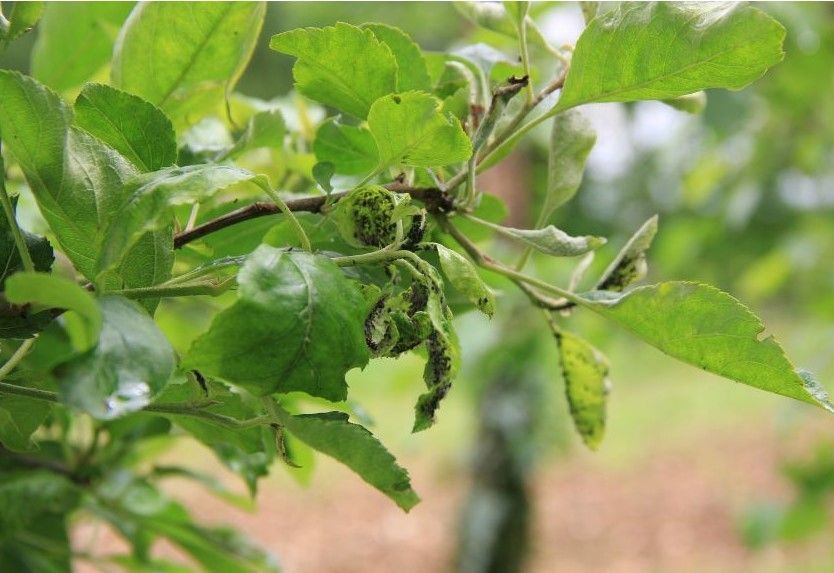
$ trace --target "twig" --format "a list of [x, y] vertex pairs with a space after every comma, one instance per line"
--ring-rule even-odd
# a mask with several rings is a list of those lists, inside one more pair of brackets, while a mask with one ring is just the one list
[[20, 228], [15, 217], [14, 209], [10, 198], [5, 187], [5, 167], [2, 157], [0, 153], [0, 199], [5, 216], [15, 244], [20, 256], [22, 264], [24, 270], [32, 273], [35, 269], [34, 263]]
[[[436, 214], [435, 218], [446, 232], [451, 235], [475, 262], [480, 267], [505, 276], [513, 281], [528, 297], [536, 306], [550, 310], [562, 310], [575, 306], [580, 299], [574, 294], [519, 272], [502, 264], [483, 252], [442, 214]], [[547, 291], [560, 297], [556, 298], [542, 294], [540, 290]]]
[[[139, 411], [143, 413], [157, 413], [188, 416], [198, 418], [232, 429], [242, 429], [260, 425], [268, 425], [276, 422], [272, 416], [260, 416], [250, 419], [242, 420], [208, 411], [204, 409], [207, 405], [214, 405], [214, 401], [203, 404], [178, 403], [162, 404], [151, 404]], [[61, 402], [57, 394], [50, 391], [0, 382], [0, 394], [9, 394], [27, 397], [37, 400], [55, 403]]]
[[[252, 219], [281, 213], [281, 209], [274, 203], [256, 202], [206, 222], [191, 229], [180, 233], [175, 236], [174, 243], [175, 248], [180, 248], [189, 243], [207, 235], [238, 223]], [[384, 186], [389, 190], [401, 193], [406, 193], [425, 204], [427, 209], [432, 212], [441, 211], [449, 211], [453, 209], [452, 202], [447, 194], [436, 188], [409, 187], [398, 181]], [[285, 205], [290, 212], [299, 212], [320, 213], [328, 199], [332, 203], [344, 197], [347, 192], [341, 192], [328, 195], [320, 195], [296, 198], [285, 201]]]
[[23, 341], [19, 347], [15, 351], [9, 359], [0, 369], [0, 380], [3, 380], [20, 362], [26, 355], [33, 344], [34, 344], [35, 338], [30, 338]]

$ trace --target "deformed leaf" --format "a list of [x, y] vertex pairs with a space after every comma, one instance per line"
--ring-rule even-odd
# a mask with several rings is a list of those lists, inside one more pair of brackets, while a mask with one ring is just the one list
[[762, 338], [763, 324], [748, 308], [730, 295], [710, 286], [688, 282], [666, 282], [655, 285], [640, 287], [620, 295], [602, 291], [593, 291], [582, 297], [581, 304], [616, 322], [668, 355], [711, 372], [754, 387], [816, 405], [834, 413], [834, 408], [818, 390], [800, 375], [784, 354], [783, 349], [772, 336]]
[[89, 351], [57, 366], [54, 373], [60, 384], [61, 393], [64, 403], [87, 413], [98, 419], [113, 419], [144, 408], [164, 389], [173, 373], [175, 365], [174, 351], [166, 338], [146, 312], [136, 303], [119, 296], [104, 296], [98, 300], [103, 318], [103, 322], [97, 345]]
[[435, 244], [442, 270], [453, 286], [462, 293], [486, 315], [492, 317], [495, 311], [495, 295], [485, 284], [472, 263], [464, 256], [440, 244]]
[[435, 423], [436, 412], [441, 402], [449, 392], [460, 365], [459, 349], [454, 334], [449, 328], [442, 330], [434, 330], [426, 340], [427, 360], [423, 377], [429, 392], [420, 395], [415, 406], [415, 420], [412, 430], [413, 434], [429, 428]]
[[765, 71], [783, 59], [782, 43], [785, 35], [785, 29], [767, 14], [751, 6], [728, 3], [666, 2], [648, 3], [624, 2], [620, 6], [594, 18], [585, 29], [577, 43], [562, 94], [554, 113], [585, 103], [674, 98], [709, 88], [740, 89], [762, 76]]
[[73, 281], [53, 274], [42, 273], [20, 272], [10, 277], [6, 282], [5, 298], [10, 302], [20, 304], [28, 303], [40, 305], [44, 307], [65, 309], [72, 312], [64, 316], [65, 326], [77, 351], [85, 351], [94, 345], [98, 339], [102, 324], [102, 314], [91, 294]]
[[581, 337], [565, 331], [553, 332], [559, 348], [560, 360], [570, 412], [575, 426], [585, 444], [594, 451], [602, 441], [605, 431], [607, 398], [610, 387], [608, 362], [600, 352]]
[[647, 272], [646, 254], [657, 232], [658, 218], [657, 214], [646, 221], [634, 234], [603, 273], [594, 290], [601, 290], [619, 292], [623, 291], [627, 286], [644, 278]]
[[414, 90], [430, 91], [431, 85], [426, 62], [417, 44], [404, 32], [397, 27], [379, 23], [362, 24], [362, 28], [370, 29], [379, 40], [388, 46], [395, 58], [397, 65], [397, 91], [402, 92]]
[[554, 210], [571, 199], [577, 191], [581, 183], [587, 158], [596, 141], [596, 134], [590, 122], [578, 110], [569, 110], [554, 117], [551, 131], [550, 146], [548, 154], [548, 169], [547, 190], [542, 210], [542, 220], [547, 221]]
[[459, 121], [450, 114], [441, 112], [442, 103], [436, 98], [426, 93], [412, 91], [383, 97], [374, 102], [368, 115], [368, 126], [376, 142], [379, 153], [379, 168], [400, 164], [422, 167], [432, 167], [445, 165], [468, 160], [472, 153], [472, 146]]
[[87, 84], [82, 90], [75, 102], [75, 124], [116, 150], [143, 172], [154, 171], [174, 164], [177, 159], [176, 135], [172, 123], [162, 111], [141, 98], [105, 85], [97, 84]]
[[334, 117], [321, 124], [317, 131], [313, 146], [316, 157], [320, 162], [329, 162], [334, 166], [336, 173], [347, 175], [360, 175], [369, 173], [375, 169], [379, 162], [379, 155], [374, 138], [367, 128], [342, 124], [338, 122]]
[[396, 460], [374, 436], [361, 425], [350, 423], [347, 415], [339, 412], [299, 415], [292, 416], [281, 410], [282, 423], [291, 434], [314, 449], [336, 459], [350, 468], [364, 480], [390, 498], [403, 510], [408, 511], [419, 502], [419, 498], [412, 488], [407, 471], [398, 465]]
[[185, 360], [187, 366], [243, 387], [259, 396], [279, 392], [300, 391], [334, 401], [344, 400], [348, 394], [344, 374], [352, 368], [364, 366], [369, 361], [363, 330], [365, 303], [359, 291], [334, 263], [325, 257], [302, 252], [290, 252], [262, 245], [250, 255], [238, 274], [238, 301], [216, 316], [208, 332], [195, 341]]
[[244, 70], [256, 44], [265, 14], [265, 2], [226, 2], [212, 3], [150, 2], [138, 4], [122, 28], [113, 51], [111, 78], [115, 87], [139, 96], [161, 109], [178, 125], [192, 123], [223, 100], [225, 94], [231, 90]]
[[424, 280], [414, 285], [416, 299], [422, 301], [423, 309], [430, 322], [431, 332], [425, 342], [427, 360], [422, 377], [429, 391], [419, 396], [415, 409], [415, 420], [412, 431], [416, 433], [432, 426], [435, 421], [436, 412], [441, 402], [448, 393], [460, 367], [460, 351], [457, 337], [452, 322], [453, 318], [442, 294], [440, 277], [434, 267], [426, 265], [421, 269], [425, 274]]
[[157, 230], [170, 225], [174, 206], [198, 203], [207, 199], [231, 185], [255, 179], [255, 175], [246, 170], [232, 166], [213, 164], [204, 164], [184, 167], [172, 167], [139, 176], [129, 183], [131, 192], [128, 200], [120, 207], [106, 231], [103, 245], [95, 267], [97, 273], [102, 273], [120, 262], [128, 251], [145, 232]]
[[133, 7], [134, 2], [102, 2], [88, 3], [66, 2], [48, 2], [40, 24], [38, 37], [32, 52], [32, 76], [51, 88], [61, 92], [80, 85], [91, 78], [109, 63], [118, 30]]
[[606, 242], [606, 238], [594, 236], [571, 236], [552, 225], [539, 229], [520, 229], [498, 226], [493, 227], [501, 234], [507, 237], [521, 242], [539, 251], [552, 256], [561, 257], [569, 257], [581, 255], [603, 246]]
[[297, 57], [293, 70], [297, 91], [311, 99], [362, 119], [366, 118], [373, 102], [379, 98], [397, 91], [397, 64], [393, 54], [386, 44], [378, 39], [373, 31], [342, 23], [329, 27], [296, 29], [273, 36], [270, 41], [270, 49]]

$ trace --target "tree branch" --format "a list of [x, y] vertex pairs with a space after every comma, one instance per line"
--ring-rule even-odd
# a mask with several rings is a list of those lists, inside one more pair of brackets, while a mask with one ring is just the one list
[[[526, 294], [533, 304], [541, 308], [554, 311], [569, 309], [577, 304], [569, 298], [576, 298], [573, 294], [518, 272], [502, 264], [483, 252], [467, 237], [448, 220], [444, 214], [436, 214], [435, 217], [446, 232], [451, 235], [475, 262], [480, 267], [505, 276], [511, 280]], [[563, 298], [553, 298], [543, 294], [537, 289], [543, 289], [558, 295]]]
[[[180, 248], [188, 243], [225, 228], [247, 220], [281, 213], [280, 209], [275, 203], [261, 202], [256, 202], [206, 222], [176, 235], [174, 241], [175, 248]], [[445, 212], [453, 210], [452, 202], [447, 194], [436, 188], [409, 187], [398, 180], [385, 186], [389, 190], [400, 193], [406, 193], [425, 204], [426, 208], [431, 212]], [[284, 203], [290, 212], [299, 212], [320, 213], [327, 201], [335, 202], [344, 197], [346, 192], [303, 197], [288, 200]]]

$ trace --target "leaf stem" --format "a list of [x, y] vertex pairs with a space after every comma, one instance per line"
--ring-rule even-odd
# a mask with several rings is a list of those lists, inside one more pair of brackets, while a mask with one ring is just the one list
[[190, 283], [176, 284], [164, 284], [148, 287], [142, 287], [108, 291], [108, 294], [120, 295], [132, 299], [161, 298], [168, 298], [199, 295], [218, 296], [236, 284], [236, 277], [228, 277], [219, 281], [206, 281]]
[[277, 192], [272, 189], [265, 177], [258, 176], [253, 180], [270, 198], [289, 219], [305, 251], [312, 252], [312, 246], [308, 236], [287, 204], [282, 200]]
[[2, 203], [3, 210], [13, 237], [15, 244], [20, 256], [24, 270], [28, 272], [35, 272], [35, 267], [21, 230], [17, 222], [13, 206], [5, 186], [5, 167], [1, 154], [0, 157], [0, 200]]
[[[484, 149], [477, 159], [477, 168], [476, 173], [480, 173], [491, 167], [490, 158], [501, 146], [511, 138], [518, 138], [543, 121], [552, 116], [547, 113], [522, 127], [520, 131], [515, 130], [532, 110], [536, 107], [551, 93], [561, 88], [564, 84], [568, 69], [567, 65], [558, 77], [534, 97], [530, 102], [523, 106], [510, 122]], [[448, 180], [444, 187], [447, 192], [453, 190], [467, 179], [469, 169], [468, 165]]]
[[356, 266], [362, 264], [373, 264], [381, 262], [402, 259], [408, 259], [415, 263], [419, 266], [425, 263], [415, 252], [404, 250], [391, 250], [381, 249], [371, 252], [357, 255], [337, 257], [331, 259], [334, 263], [341, 267], [350, 266]]
[[[243, 429], [261, 425], [268, 425], [276, 422], [276, 418], [271, 415], [265, 415], [243, 420], [205, 410], [205, 405], [198, 405], [187, 403], [171, 403], [167, 404], [150, 404], [136, 413], [153, 413], [188, 416], [202, 419], [206, 421], [232, 429]], [[0, 394], [6, 394], [26, 397], [37, 400], [54, 403], [62, 403], [57, 393], [50, 391], [0, 382]]]
[[[449, 221], [444, 214], [434, 214], [435, 218], [446, 232], [451, 235], [480, 267], [505, 276], [513, 281], [537, 306], [552, 310], [560, 310], [585, 303], [584, 299], [569, 291], [552, 285], [503, 265], [482, 251], [467, 237]], [[551, 293], [561, 298], [556, 299], [543, 295], [539, 290]]]
[[531, 108], [535, 97], [530, 70], [529, 53], [527, 42], [527, 19], [526, 14], [518, 23], [519, 40], [522, 64], [524, 72], [524, 75], [529, 79], [526, 86], [527, 100], [527, 107]]
[[14, 369], [26, 355], [34, 343], [35, 338], [30, 338], [25, 340], [24, 340], [11, 356], [7, 362], [0, 368], [0, 380], [3, 380], [8, 374], [14, 370]]

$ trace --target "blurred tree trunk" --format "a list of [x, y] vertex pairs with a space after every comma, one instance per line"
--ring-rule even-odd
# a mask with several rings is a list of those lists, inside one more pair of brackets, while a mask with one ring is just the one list
[[472, 487], [463, 511], [455, 569], [455, 573], [518, 573], [523, 572], [529, 547], [531, 507], [530, 477], [535, 450], [533, 435], [541, 392], [538, 377], [530, 371], [534, 361], [529, 336], [522, 336], [514, 341], [502, 340], [500, 354], [502, 361], [495, 361], [486, 368], [486, 382], [480, 402], [479, 415], [480, 423], [472, 470]]

